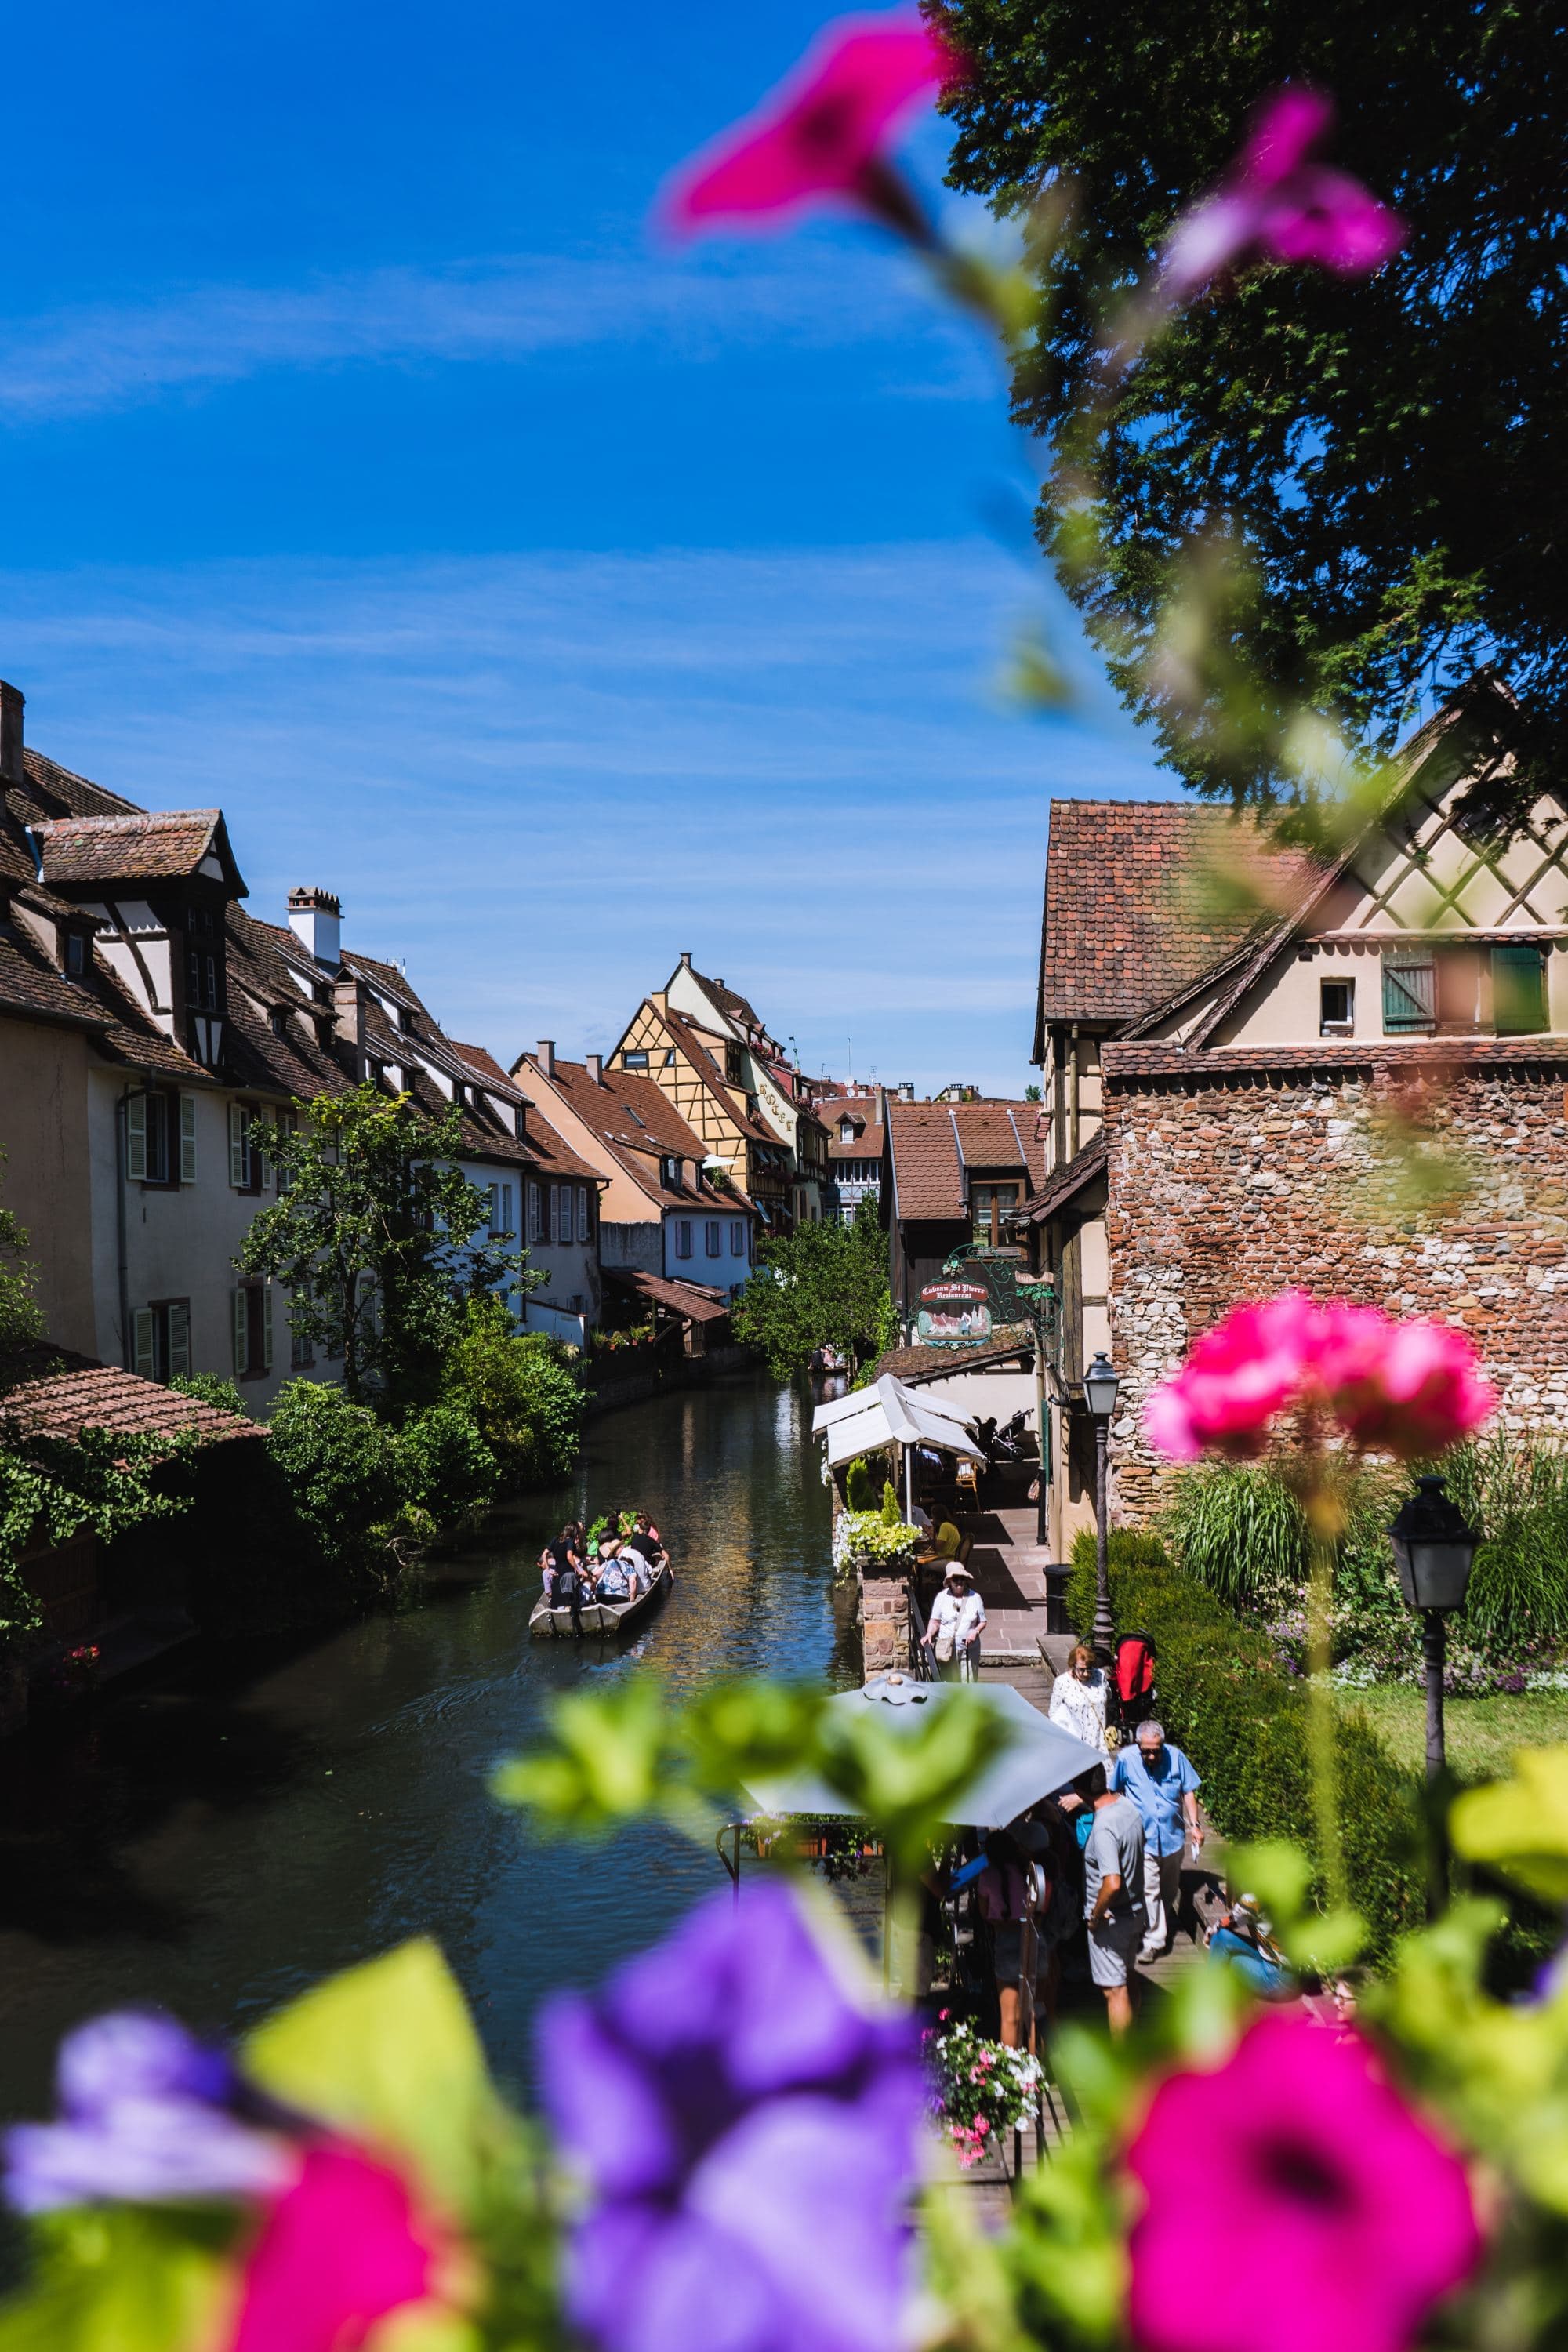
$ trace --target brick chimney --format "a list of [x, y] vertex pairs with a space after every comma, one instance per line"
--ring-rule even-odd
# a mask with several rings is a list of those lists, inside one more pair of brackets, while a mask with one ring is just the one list
[[11, 684], [0, 680], [0, 782], [15, 785], [26, 782], [23, 756], [24, 741], [23, 716], [26, 700], [21, 691]]
[[679, 961], [681, 967], [689, 971], [692, 969], [692, 952], [689, 950], [680, 951]]
[[334, 894], [321, 888], [296, 887], [289, 892], [287, 904], [289, 924], [315, 962], [335, 965], [341, 961], [342, 903]]
[[585, 1055], [585, 1066], [591, 1082], [596, 1086], [603, 1085], [602, 1066], [602, 1056], [597, 1053]]
[[538, 1044], [536, 1060], [543, 1075], [552, 1079], [555, 1074], [554, 1041], [542, 1038]]

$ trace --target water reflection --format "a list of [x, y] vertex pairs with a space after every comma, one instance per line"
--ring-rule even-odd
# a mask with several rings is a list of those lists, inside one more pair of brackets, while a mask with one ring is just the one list
[[[623, 1672], [642, 1655], [684, 1688], [721, 1670], [849, 1675], [828, 1587], [828, 1512], [800, 1394], [745, 1379], [627, 1407], [594, 1425], [575, 1492], [530, 1499], [496, 1522], [454, 1580], [413, 1612], [356, 1623], [300, 1654], [216, 1671], [209, 1657], [163, 1686], [112, 1701], [79, 1724], [0, 1752], [0, 2110], [37, 2111], [58, 2033], [84, 2012], [125, 2000], [158, 2000], [204, 2027], [229, 2031], [316, 1977], [419, 1931], [437, 1937], [464, 1981], [493, 2062], [504, 2078], [527, 2079], [529, 2021], [542, 1991], [558, 1979], [593, 1978], [723, 1879], [718, 1862], [661, 1832], [631, 1832], [591, 1852], [531, 1844], [488, 1800], [485, 1777], [496, 1759], [531, 1738], [548, 1694]], [[674, 1594], [628, 1650], [527, 1640], [539, 1546], [570, 1511], [584, 1517], [612, 1502], [646, 1504], [664, 1531], [678, 1571]]]

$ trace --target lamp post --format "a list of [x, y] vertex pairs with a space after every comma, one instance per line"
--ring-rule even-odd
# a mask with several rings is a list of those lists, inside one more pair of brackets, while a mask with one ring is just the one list
[[1084, 1373], [1083, 1386], [1085, 1400], [1094, 1423], [1096, 1463], [1096, 1551], [1097, 1571], [1096, 1608], [1091, 1633], [1093, 1646], [1103, 1663], [1110, 1662], [1113, 1625], [1108, 1578], [1108, 1508], [1107, 1478], [1109, 1428], [1117, 1400], [1119, 1380], [1106, 1354], [1100, 1350]]
[[[1444, 1693], [1447, 1613], [1463, 1605], [1480, 1532], [1468, 1525], [1436, 1475], [1418, 1477], [1416, 1494], [1405, 1501], [1389, 1530], [1405, 1599], [1422, 1614], [1426, 1702], [1426, 1778], [1429, 1786], [1439, 1780], [1446, 1769]], [[1429, 1908], [1436, 1915], [1447, 1896], [1447, 1853], [1441, 1827], [1434, 1822]]]

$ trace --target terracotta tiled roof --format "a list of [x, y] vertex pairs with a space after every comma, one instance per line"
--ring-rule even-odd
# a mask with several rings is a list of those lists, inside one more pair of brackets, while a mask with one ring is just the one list
[[606, 1067], [596, 1083], [584, 1065], [554, 1057], [552, 1076], [546, 1080], [534, 1055], [524, 1055], [517, 1068], [535, 1080], [534, 1099], [553, 1087], [585, 1126], [600, 1137], [614, 1160], [655, 1205], [700, 1213], [753, 1215], [752, 1204], [742, 1189], [710, 1193], [668, 1187], [660, 1181], [659, 1161], [667, 1156], [702, 1165], [708, 1148], [649, 1076]]
[[715, 1043], [722, 1044], [714, 1033], [705, 1032], [668, 1005], [661, 1017], [671, 1037], [683, 1053], [689, 1064], [742, 1135], [754, 1140], [777, 1147], [780, 1140], [759, 1118], [752, 1118], [731, 1096], [722, 1079], [722, 1062], [716, 1062], [704, 1040], [707, 1035], [714, 1035]]
[[[44, 1345], [32, 1352], [40, 1369], [0, 1392], [0, 1422], [9, 1419], [26, 1431], [71, 1441], [88, 1428], [101, 1428], [121, 1434], [168, 1434], [190, 1429], [205, 1444], [264, 1435], [257, 1423], [129, 1372]], [[13, 1378], [18, 1367], [14, 1359], [5, 1372]], [[46, 1368], [51, 1358], [62, 1367], [56, 1371]]]
[[80, 988], [59, 973], [23, 925], [16, 924], [9, 936], [0, 933], [0, 1011], [79, 1027], [107, 1030], [110, 1017]]
[[1031, 1223], [1043, 1222], [1059, 1212], [1083, 1187], [1103, 1174], [1108, 1160], [1108, 1139], [1103, 1129], [1070, 1160], [1051, 1173], [1039, 1192], [1024, 1202], [1019, 1214]]
[[1010, 1360], [1026, 1352], [1032, 1356], [1036, 1346], [1035, 1334], [1027, 1323], [1011, 1327], [999, 1327], [987, 1342], [972, 1348], [918, 1346], [890, 1349], [877, 1361], [871, 1376], [874, 1380], [887, 1374], [906, 1382], [919, 1384], [951, 1374]]
[[183, 879], [192, 875], [210, 851], [227, 859], [221, 812], [215, 809], [153, 814], [75, 816], [39, 822], [34, 828], [39, 841], [45, 882], [54, 887], [114, 881]]
[[70, 815], [81, 816], [142, 814], [138, 804], [78, 774], [29, 747], [23, 751], [24, 785], [13, 788], [8, 797], [16, 814], [26, 822]]
[[1233, 914], [1205, 901], [1199, 879], [1206, 861], [1233, 868], [1239, 859], [1262, 874], [1274, 906], [1306, 896], [1321, 875], [1321, 867], [1303, 851], [1278, 848], [1265, 840], [1252, 820], [1191, 800], [1152, 803], [1054, 800], [1050, 807], [1036, 1059], [1044, 1059], [1044, 1024], [1081, 1019], [1121, 1024], [1134, 1019], [1177, 992], [1239, 946], [1252, 932], [1273, 929], [1274, 919], [1244, 908]]
[[605, 1279], [626, 1286], [649, 1300], [694, 1321], [708, 1323], [723, 1318], [729, 1312], [730, 1301], [723, 1292], [674, 1279], [665, 1279], [637, 1269], [604, 1268]]
[[1045, 1175], [1044, 1151], [1035, 1133], [1034, 1105], [997, 1100], [964, 1104], [890, 1102], [888, 1107], [895, 1214], [900, 1222], [957, 1222], [966, 1215], [964, 1171], [1006, 1176], [1016, 1171], [1026, 1192], [1038, 1187]]
[[488, 1050], [480, 1046], [449, 1039], [452, 1049], [485, 1084], [509, 1100], [521, 1099], [521, 1091]]
[[722, 982], [706, 976], [693, 970], [692, 977], [720, 1008], [742, 1027], [765, 1039], [770, 1038], [770, 1034], [747, 999], [738, 992], [726, 987]]
[[[877, 1095], [846, 1093], [821, 1098], [816, 1106], [816, 1115], [827, 1132], [829, 1160], [881, 1158], [884, 1143], [884, 1130], [879, 1117], [881, 1102]], [[858, 1123], [858, 1132], [852, 1141], [841, 1142], [838, 1131], [839, 1122], [847, 1116]]]

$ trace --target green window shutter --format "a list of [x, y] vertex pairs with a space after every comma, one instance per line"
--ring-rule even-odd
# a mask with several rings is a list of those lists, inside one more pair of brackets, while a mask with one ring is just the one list
[[167, 1374], [170, 1379], [188, 1376], [191, 1369], [189, 1333], [189, 1307], [184, 1302], [171, 1303], [167, 1310], [168, 1339], [168, 1357]]
[[230, 1184], [237, 1189], [243, 1189], [246, 1183], [246, 1118], [242, 1106], [231, 1103], [228, 1108]]
[[137, 1309], [132, 1316], [132, 1370], [140, 1377], [150, 1380], [156, 1378], [155, 1318], [151, 1309]]
[[232, 1296], [234, 1370], [236, 1377], [244, 1377], [248, 1370], [248, 1300], [247, 1288], [241, 1286], [235, 1289]]
[[273, 1309], [274, 1289], [273, 1282], [269, 1277], [262, 1287], [261, 1303], [262, 1339], [263, 1343], [262, 1368], [265, 1371], [270, 1371], [273, 1364]]
[[126, 1173], [129, 1181], [145, 1181], [147, 1173], [147, 1098], [144, 1093], [128, 1097], [126, 1103]]
[[195, 1183], [196, 1177], [196, 1135], [195, 1130], [196, 1101], [194, 1096], [182, 1095], [179, 1098], [179, 1176], [181, 1184]]
[[1493, 946], [1491, 956], [1495, 1030], [1499, 1035], [1543, 1034], [1547, 1029], [1544, 962], [1541, 950], [1531, 944]]
[[1432, 953], [1417, 950], [1384, 950], [1382, 962], [1384, 1028], [1389, 1033], [1429, 1031], [1436, 1025], [1436, 968]]

